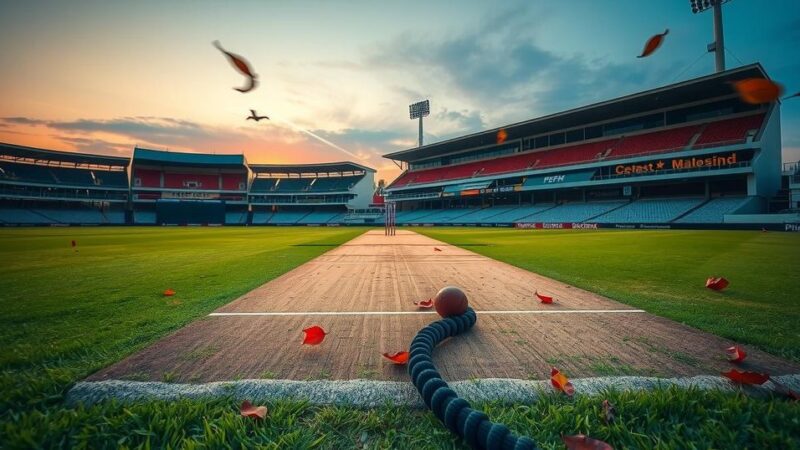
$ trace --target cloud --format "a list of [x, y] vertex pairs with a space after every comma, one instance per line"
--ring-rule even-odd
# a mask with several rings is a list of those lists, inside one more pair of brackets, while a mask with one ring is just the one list
[[54, 138], [66, 143], [71, 144], [75, 150], [83, 153], [100, 154], [114, 156], [130, 156], [131, 150], [131, 146], [127, 143], [115, 142], [97, 138], [70, 137], [68, 136], [53, 136]]

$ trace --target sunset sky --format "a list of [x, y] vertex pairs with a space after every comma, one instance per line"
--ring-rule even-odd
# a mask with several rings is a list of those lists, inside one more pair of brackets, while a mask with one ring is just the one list
[[[244, 153], [250, 162], [297, 163], [351, 160], [379, 169], [378, 178], [394, 179], [400, 171], [380, 154], [416, 146], [417, 123], [408, 119], [408, 103], [430, 98], [432, 113], [426, 120], [426, 142], [433, 142], [712, 73], [715, 59], [704, 50], [713, 37], [711, 13], [691, 14], [688, 0], [636, 1], [414, 1], [392, 2], [358, 1], [176, 1], [41, 1], [3, 2], [0, 15], [0, 142], [63, 150], [131, 156], [133, 146], [196, 152]], [[800, 1], [733, 0], [724, 7], [728, 68], [758, 61], [791, 95], [800, 89]], [[783, 160], [800, 161], [800, 97], [782, 103]], [[246, 83], [211, 43], [215, 40], [249, 60], [261, 80], [258, 89], [244, 95], [231, 89]], [[649, 58], [637, 59], [647, 37], [671, 29], [662, 48]], [[251, 108], [274, 119], [257, 123], [244, 120]], [[347, 151], [333, 148], [296, 130], [305, 128]]]

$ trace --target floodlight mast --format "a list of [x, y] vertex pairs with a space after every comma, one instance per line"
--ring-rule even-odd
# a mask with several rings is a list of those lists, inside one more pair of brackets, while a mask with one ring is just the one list
[[696, 14], [707, 10], [713, 7], [714, 41], [707, 46], [708, 52], [715, 52], [715, 62], [716, 72], [721, 72], [725, 70], [724, 40], [722, 14], [722, 4], [726, 3], [730, 0], [690, 0], [692, 12]]
[[411, 120], [415, 119], [419, 119], [419, 147], [423, 147], [423, 117], [427, 117], [430, 112], [430, 106], [429, 99], [409, 105], [409, 114]]

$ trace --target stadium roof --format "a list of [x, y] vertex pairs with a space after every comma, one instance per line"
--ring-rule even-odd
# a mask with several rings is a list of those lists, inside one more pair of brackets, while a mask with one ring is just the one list
[[0, 155], [18, 158], [25, 158], [40, 161], [56, 161], [73, 163], [78, 164], [86, 164], [125, 167], [129, 164], [130, 158], [124, 157], [106, 156], [64, 151], [47, 150], [4, 143], [0, 143]]
[[346, 162], [317, 163], [313, 164], [250, 164], [249, 167], [255, 173], [323, 173], [360, 171], [375, 172], [375, 169], [370, 168], [356, 163]]
[[153, 150], [136, 147], [134, 150], [133, 159], [136, 164], [149, 164], [175, 166], [199, 166], [229, 167], [242, 168], [245, 164], [245, 159], [243, 154], [214, 154], [192, 153], [174, 152]]
[[419, 147], [387, 154], [383, 157], [394, 160], [410, 162], [469, 149], [495, 144], [497, 131], [505, 129], [510, 140], [576, 127], [617, 117], [630, 116], [632, 111], [639, 111], [643, 112], [676, 106], [699, 100], [720, 97], [734, 93], [728, 82], [752, 77], [769, 78], [760, 63], [755, 63], [722, 72], [629, 95], [606, 101], [488, 130]]

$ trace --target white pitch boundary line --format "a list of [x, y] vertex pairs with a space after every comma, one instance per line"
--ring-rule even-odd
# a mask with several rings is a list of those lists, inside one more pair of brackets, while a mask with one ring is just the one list
[[[358, 316], [381, 315], [415, 315], [436, 314], [436, 311], [319, 311], [317, 312], [229, 312], [211, 313], [208, 315], [214, 317], [233, 316]], [[541, 310], [502, 310], [476, 311], [477, 314], [615, 314], [638, 313], [643, 313], [646, 311], [639, 309], [624, 309], [608, 310], [603, 309], [599, 310], [559, 310], [555, 311]]]

